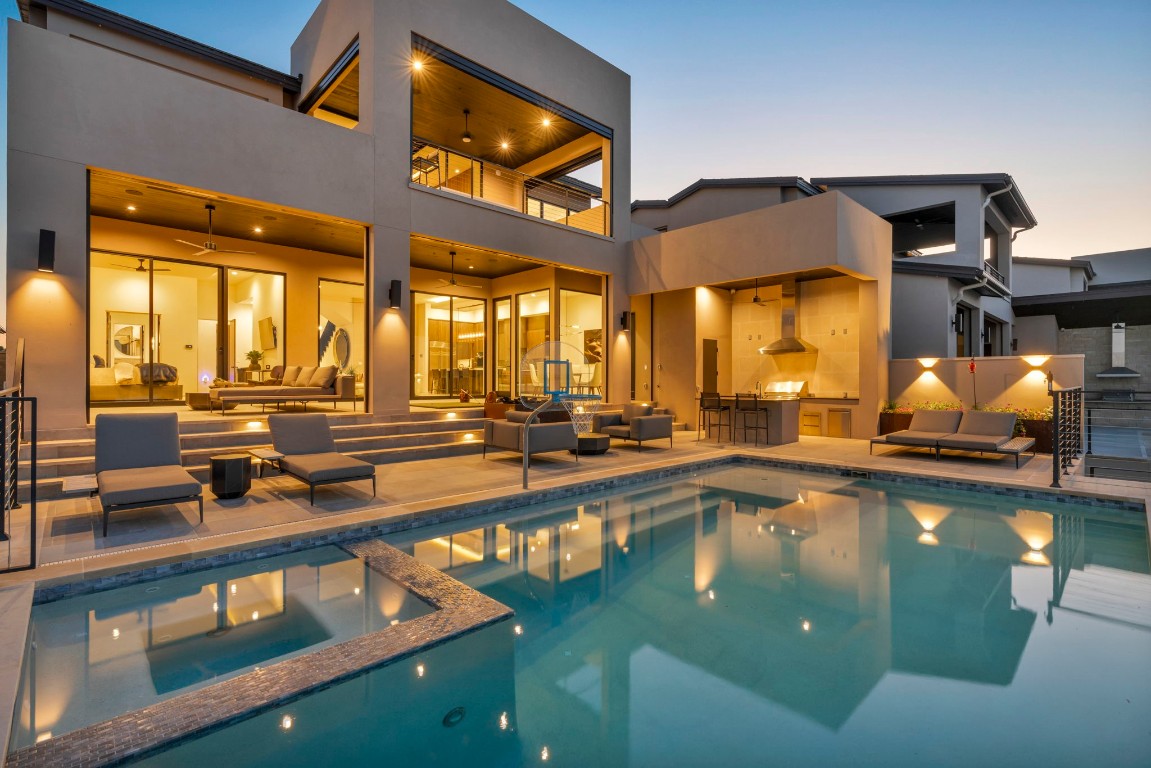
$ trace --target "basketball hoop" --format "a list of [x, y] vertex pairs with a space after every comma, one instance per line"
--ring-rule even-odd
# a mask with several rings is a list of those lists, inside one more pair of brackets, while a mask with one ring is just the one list
[[559, 400], [569, 415], [571, 420], [573, 430], [576, 435], [590, 433], [593, 419], [598, 410], [602, 400], [601, 395], [591, 394], [565, 394], [558, 395]]

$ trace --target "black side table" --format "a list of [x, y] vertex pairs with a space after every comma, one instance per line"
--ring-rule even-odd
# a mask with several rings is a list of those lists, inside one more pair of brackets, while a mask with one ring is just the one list
[[610, 447], [610, 436], [605, 434], [588, 432], [577, 435], [577, 449], [569, 449], [569, 453], [584, 455], [601, 455], [607, 452]]
[[225, 454], [210, 457], [210, 484], [211, 490], [216, 497], [222, 499], [230, 499], [244, 496], [251, 488], [251, 456], [247, 454]]

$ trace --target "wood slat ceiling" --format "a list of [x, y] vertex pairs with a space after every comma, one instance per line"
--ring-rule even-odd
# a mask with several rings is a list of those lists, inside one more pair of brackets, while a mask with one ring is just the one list
[[[516, 168], [590, 133], [586, 129], [433, 58], [426, 58], [422, 70], [412, 73], [412, 135], [451, 149], [511, 168]], [[461, 138], [464, 131], [464, 109], [469, 109], [468, 130], [474, 140], [465, 144]], [[503, 140], [509, 143], [509, 150], [503, 150], [500, 145]], [[545, 117], [551, 121], [550, 127], [543, 127]]]
[[359, 59], [358, 58], [341, 78], [324, 97], [319, 100], [317, 106], [352, 120], [359, 121], [360, 107], [359, 102], [360, 96]]
[[449, 272], [451, 265], [450, 251], [456, 251], [455, 268], [457, 274], [490, 279], [532, 270], [548, 264], [502, 253], [422, 236], [412, 236], [410, 243], [411, 266], [425, 269]]
[[[214, 235], [251, 241], [250, 250], [259, 252], [259, 243], [269, 243], [363, 259], [365, 243], [365, 228], [355, 223], [311, 215], [272, 206], [264, 206], [214, 193], [175, 186], [154, 181], [101, 171], [92, 171], [90, 185], [90, 208], [92, 215], [189, 231], [197, 235], [179, 237], [195, 243], [207, 240], [207, 212], [204, 207], [208, 202], [217, 206], [213, 216]], [[264, 230], [259, 235], [253, 231], [257, 226]], [[129, 204], [136, 207], [135, 211], [128, 211]]]

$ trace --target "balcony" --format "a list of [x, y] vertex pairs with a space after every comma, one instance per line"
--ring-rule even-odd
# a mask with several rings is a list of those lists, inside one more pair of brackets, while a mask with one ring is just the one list
[[570, 177], [550, 181], [526, 175], [517, 171], [437, 145], [422, 139], [413, 138], [410, 181], [421, 186], [478, 200], [526, 215], [599, 235], [611, 236], [610, 204], [601, 198], [599, 189]]

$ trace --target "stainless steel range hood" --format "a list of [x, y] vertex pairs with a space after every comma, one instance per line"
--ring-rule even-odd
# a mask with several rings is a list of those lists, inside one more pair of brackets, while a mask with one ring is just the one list
[[762, 355], [815, 352], [816, 348], [796, 336], [796, 284], [794, 280], [787, 280], [780, 285], [782, 290], [781, 307], [781, 338], [758, 349], [757, 352]]
[[1125, 361], [1125, 323], [1116, 322], [1112, 324], [1112, 367], [1096, 374], [1096, 378], [1136, 378], [1141, 377], [1139, 373], [1127, 367]]

